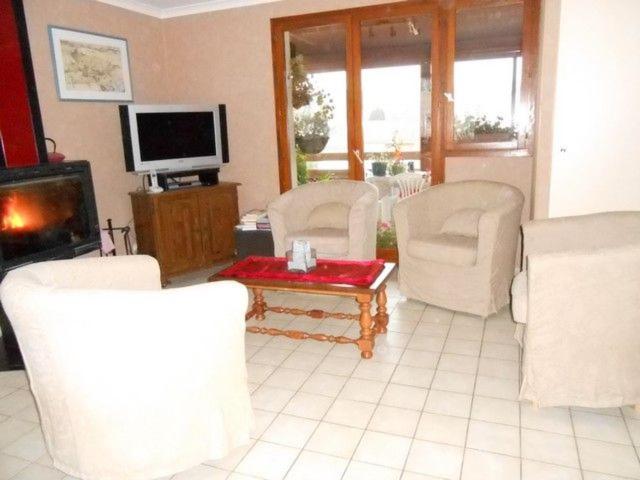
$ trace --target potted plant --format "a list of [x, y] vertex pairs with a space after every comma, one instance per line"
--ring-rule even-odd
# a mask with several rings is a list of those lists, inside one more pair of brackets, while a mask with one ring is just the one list
[[304, 66], [304, 60], [303, 55], [299, 54], [291, 57], [290, 62], [290, 72], [292, 88], [292, 105], [294, 109], [299, 109], [310, 104], [313, 98], [315, 91], [313, 86]]
[[393, 160], [389, 166], [390, 171], [391, 175], [397, 175], [403, 173], [405, 173], [406, 169], [405, 164], [398, 160]]
[[507, 126], [503, 125], [503, 117], [498, 116], [495, 121], [489, 120], [486, 115], [479, 117], [469, 115], [462, 121], [456, 120], [455, 128], [456, 140], [461, 141], [490, 142], [500, 142], [512, 140], [516, 137], [516, 130], [514, 126]]
[[328, 122], [333, 116], [333, 105], [329, 104], [321, 105], [319, 109], [314, 111], [307, 106], [299, 111], [294, 112], [294, 133], [296, 146], [305, 154], [318, 154], [322, 152], [326, 146], [329, 140], [330, 129]]
[[392, 160], [389, 166], [390, 171], [391, 175], [397, 175], [406, 172], [406, 167], [403, 162], [402, 143], [401, 139], [399, 137], [397, 131], [393, 137], [392, 142], [389, 146], [392, 150], [391, 157], [392, 155]]
[[290, 68], [292, 87], [292, 105], [294, 109], [294, 134], [296, 146], [304, 154], [319, 154], [327, 145], [330, 133], [329, 122], [333, 117], [334, 106], [331, 97], [322, 90], [315, 88], [311, 80], [311, 76], [307, 73], [304, 64], [304, 58], [301, 54], [292, 56], [290, 63]]
[[397, 241], [395, 229], [389, 222], [378, 222], [377, 230], [376, 257], [377, 258], [390, 262], [398, 263], [398, 258]]
[[371, 168], [372, 166], [372, 174], [378, 177], [382, 177], [386, 176], [387, 172], [388, 163], [389, 157], [388, 153], [384, 152], [374, 153], [369, 155], [369, 157], [372, 161]]

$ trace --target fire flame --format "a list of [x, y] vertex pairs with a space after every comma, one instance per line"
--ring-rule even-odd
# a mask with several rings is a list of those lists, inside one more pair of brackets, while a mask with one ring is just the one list
[[23, 213], [20, 212], [18, 208], [18, 201], [15, 195], [10, 198], [6, 202], [2, 218], [2, 231], [6, 230], [23, 229], [27, 225], [27, 221]]

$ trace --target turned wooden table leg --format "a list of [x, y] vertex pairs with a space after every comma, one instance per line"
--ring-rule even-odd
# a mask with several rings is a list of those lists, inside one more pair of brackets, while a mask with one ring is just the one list
[[360, 309], [360, 316], [359, 321], [361, 329], [360, 330], [360, 337], [356, 342], [361, 352], [361, 357], [365, 359], [370, 359], [373, 354], [374, 342], [373, 319], [371, 315], [371, 305], [372, 295], [368, 294], [363, 294], [355, 296]]
[[253, 303], [252, 310], [257, 320], [264, 320], [265, 317], [266, 303], [263, 296], [262, 289], [254, 288], [253, 291], [254, 298]]
[[387, 333], [387, 327], [389, 319], [386, 307], [387, 301], [386, 290], [386, 286], [382, 285], [376, 296], [377, 309], [376, 316], [376, 323], [375, 327], [376, 333], [381, 333], [379, 334]]

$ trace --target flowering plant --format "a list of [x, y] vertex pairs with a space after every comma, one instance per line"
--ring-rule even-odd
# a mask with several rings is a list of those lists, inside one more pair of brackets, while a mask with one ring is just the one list
[[396, 233], [394, 226], [387, 222], [378, 222], [377, 231], [377, 248], [393, 248], [397, 246], [397, 242]]

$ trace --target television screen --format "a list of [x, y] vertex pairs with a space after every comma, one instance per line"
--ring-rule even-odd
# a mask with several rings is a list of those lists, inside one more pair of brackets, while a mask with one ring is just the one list
[[210, 112], [149, 112], [149, 113], [136, 113], [141, 161], [145, 162], [172, 159], [216, 156], [214, 115]]
[[226, 108], [225, 104], [211, 105], [145, 105], [132, 104], [119, 106], [125, 164], [127, 171], [140, 173], [159, 172], [180, 172], [219, 168], [229, 162]]

